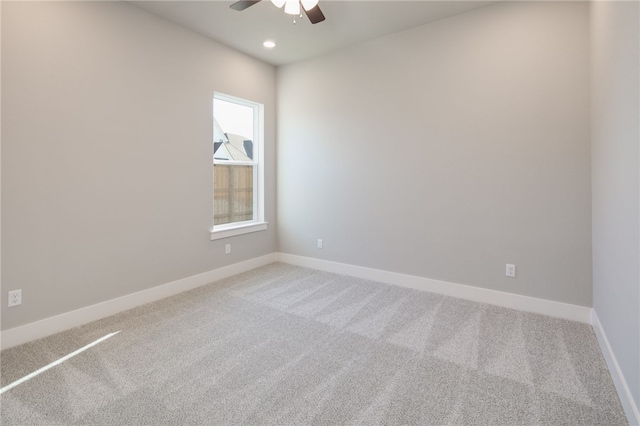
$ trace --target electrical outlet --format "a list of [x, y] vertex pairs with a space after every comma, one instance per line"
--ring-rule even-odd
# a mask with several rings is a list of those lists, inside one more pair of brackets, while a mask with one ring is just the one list
[[323, 247], [323, 241], [322, 239], [318, 239], [317, 242], [317, 247], [318, 249], [322, 249]]
[[225, 254], [230, 254], [231, 252], [231, 244], [226, 244], [225, 249]]
[[516, 265], [510, 264], [506, 264], [506, 276], [509, 277], [515, 277], [516, 275]]
[[18, 290], [10, 291], [8, 293], [8, 307], [12, 307], [14, 306], [21, 305], [22, 301], [22, 291], [23, 290], [19, 289]]

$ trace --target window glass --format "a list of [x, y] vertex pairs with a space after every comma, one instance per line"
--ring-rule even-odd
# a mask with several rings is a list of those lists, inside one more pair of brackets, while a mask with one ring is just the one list
[[214, 98], [213, 111], [214, 118], [213, 157], [214, 205], [213, 207], [214, 231], [221, 226], [226, 229], [234, 224], [243, 224], [262, 221], [261, 206], [257, 203], [264, 198], [259, 194], [260, 184], [260, 175], [259, 171], [262, 166], [260, 155], [260, 145], [261, 129], [259, 129], [261, 105], [229, 96], [216, 94]]

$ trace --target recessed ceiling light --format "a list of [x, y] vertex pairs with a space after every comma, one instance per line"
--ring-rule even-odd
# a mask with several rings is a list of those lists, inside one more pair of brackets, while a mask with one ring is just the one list
[[265, 48], [269, 48], [270, 49], [275, 47], [276, 46], [275, 42], [271, 41], [272, 40], [268, 40], [264, 42], [263, 45]]

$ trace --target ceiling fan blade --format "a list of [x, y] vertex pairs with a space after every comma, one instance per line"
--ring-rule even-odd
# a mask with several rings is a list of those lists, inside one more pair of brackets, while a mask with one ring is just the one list
[[320, 11], [319, 5], [315, 6], [309, 10], [305, 10], [305, 12], [311, 23], [314, 24], [321, 22], [325, 20], [325, 17], [321, 10]]
[[230, 9], [231, 8], [237, 11], [242, 11], [255, 4], [261, 1], [262, 0], [242, 0], [234, 3], [230, 5]]

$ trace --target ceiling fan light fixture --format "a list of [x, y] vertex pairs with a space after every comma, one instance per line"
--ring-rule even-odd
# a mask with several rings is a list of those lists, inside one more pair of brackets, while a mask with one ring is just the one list
[[271, 1], [276, 7], [281, 8], [285, 5], [286, 1], [287, 0], [271, 0]]
[[284, 8], [285, 13], [292, 15], [298, 15], [301, 13], [299, 0], [286, 0], [286, 2]]
[[304, 9], [307, 11], [308, 11], [315, 7], [319, 2], [319, 0], [300, 0]]

